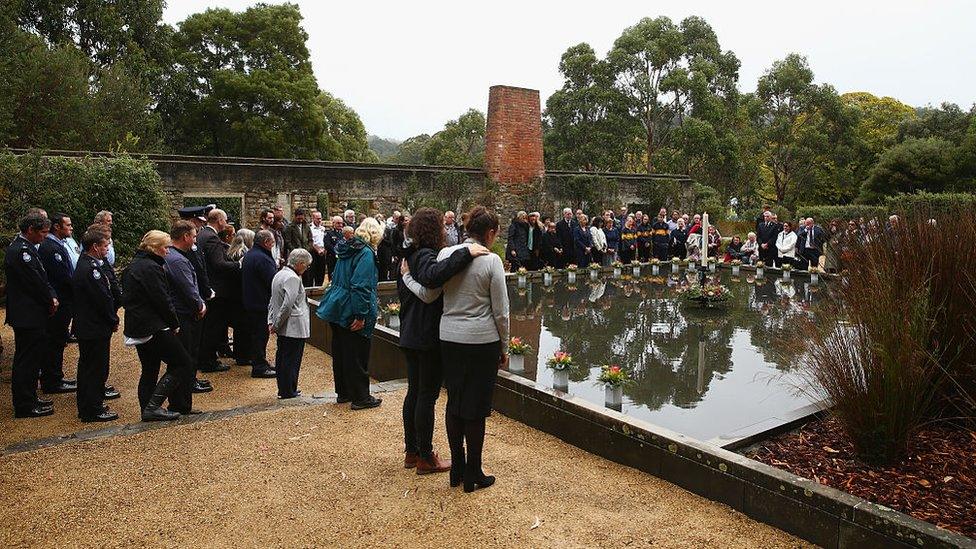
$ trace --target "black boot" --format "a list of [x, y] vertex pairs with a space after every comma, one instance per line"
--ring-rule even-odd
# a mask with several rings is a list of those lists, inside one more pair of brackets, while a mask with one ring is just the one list
[[158, 382], [145, 408], [143, 409], [141, 417], [142, 421], [165, 421], [178, 419], [181, 415], [177, 412], [172, 412], [162, 407], [163, 403], [169, 395], [175, 389], [177, 382], [177, 378], [173, 375], [167, 372]]

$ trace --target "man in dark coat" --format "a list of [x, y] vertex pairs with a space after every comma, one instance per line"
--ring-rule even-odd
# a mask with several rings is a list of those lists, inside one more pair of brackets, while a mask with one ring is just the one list
[[343, 241], [343, 233], [344, 222], [341, 216], [334, 216], [331, 220], [331, 229], [327, 230], [324, 236], [324, 245], [326, 252], [326, 266], [328, 274], [331, 279], [337, 261], [336, 248], [339, 242]]
[[572, 209], [568, 208], [563, 208], [563, 219], [556, 223], [556, 230], [561, 246], [562, 253], [559, 256], [559, 260], [557, 268], [564, 268], [570, 263], [574, 262], [573, 256], [575, 249], [575, 243], [573, 235], [573, 224], [574, 219]]
[[768, 211], [763, 214], [763, 220], [757, 228], [757, 240], [759, 244], [759, 251], [760, 259], [768, 266], [774, 266], [778, 255], [776, 247], [776, 240], [781, 228], [779, 224], [773, 221], [771, 212]]
[[815, 225], [813, 218], [805, 219], [803, 228], [799, 230], [797, 240], [798, 260], [807, 266], [807, 270], [811, 267], [819, 267], [820, 258], [823, 252], [823, 247], [827, 239], [827, 234], [825, 230], [819, 226]]
[[670, 258], [669, 254], [670, 250], [670, 230], [668, 222], [663, 214], [659, 214], [658, 219], [651, 225], [651, 239], [653, 246], [653, 257], [661, 261], [668, 261]]
[[57, 295], [48, 282], [46, 274], [35, 247], [45, 239], [50, 229], [50, 222], [45, 215], [35, 212], [24, 217], [19, 224], [20, 233], [7, 248], [4, 262], [7, 288], [6, 323], [14, 329], [15, 345], [11, 382], [14, 412], [17, 418], [46, 416], [53, 414], [53, 401], [37, 397], [38, 367], [45, 360], [47, 343], [46, 326], [48, 318], [54, 315], [59, 305]]
[[201, 330], [207, 310], [205, 302], [200, 294], [196, 273], [189, 258], [196, 236], [196, 229], [190, 222], [182, 220], [174, 224], [170, 232], [172, 243], [165, 258], [169, 297], [176, 313], [180, 328], [177, 337], [193, 361], [195, 366], [182, 373], [176, 388], [170, 396], [170, 410], [185, 414], [192, 414], [192, 393], [197, 392], [208, 392], [212, 390], [212, 385], [201, 386], [196, 379], [196, 360], [199, 355], [199, 348], [201, 341]]
[[231, 292], [236, 286], [234, 279], [239, 275], [240, 264], [227, 258], [224, 247], [218, 235], [227, 225], [227, 216], [223, 210], [213, 209], [207, 215], [208, 224], [199, 231], [195, 245], [203, 252], [209, 277], [215, 296], [206, 303], [208, 311], [203, 323], [203, 331], [196, 365], [203, 372], [217, 372], [229, 370], [229, 366], [220, 363], [217, 358], [217, 351], [224, 341], [228, 327], [231, 308]]
[[[313, 253], [311, 228], [306, 220], [306, 212], [302, 207], [295, 210], [292, 222], [287, 224], [283, 232], [283, 236], [285, 248], [283, 254], [286, 259], [292, 250], [297, 249], [304, 249]], [[312, 286], [313, 280], [313, 271], [310, 269], [306, 269], [302, 276], [304, 286]]]
[[272, 281], [277, 271], [277, 261], [272, 256], [272, 250], [275, 244], [275, 236], [270, 230], [259, 230], [255, 236], [254, 245], [246, 254], [242, 263], [242, 291], [243, 305], [252, 340], [251, 375], [257, 378], [276, 378], [276, 372], [268, 362], [266, 357], [269, 334], [267, 321], [271, 292]]
[[49, 394], [74, 392], [76, 388], [75, 380], [65, 380], [63, 370], [64, 350], [69, 337], [68, 329], [72, 318], [72, 276], [74, 271], [69, 252], [62, 241], [72, 235], [72, 223], [70, 218], [58, 212], [51, 219], [51, 230], [38, 247], [38, 254], [44, 267], [48, 282], [57, 295], [59, 303], [57, 311], [47, 319], [46, 326], [48, 340], [46, 360], [40, 364], [42, 391]]
[[510, 263], [511, 271], [517, 271], [520, 267], [530, 268], [529, 262], [531, 256], [529, 246], [529, 233], [530, 227], [527, 220], [527, 213], [520, 210], [512, 220], [508, 230], [507, 257]]
[[103, 422], [118, 419], [118, 414], [104, 406], [105, 390], [109, 370], [111, 337], [118, 330], [119, 322], [117, 311], [121, 303], [121, 291], [114, 278], [108, 275], [112, 267], [106, 262], [110, 233], [101, 227], [94, 226], [86, 231], [81, 240], [83, 252], [73, 273], [72, 282], [74, 305], [74, 324], [79, 347], [77, 400], [78, 416], [83, 422]]

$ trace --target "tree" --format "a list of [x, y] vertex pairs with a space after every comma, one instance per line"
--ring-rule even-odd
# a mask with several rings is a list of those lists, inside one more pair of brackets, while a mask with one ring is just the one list
[[865, 203], [882, 203], [886, 197], [902, 193], [913, 193], [921, 191], [940, 192], [969, 190], [961, 187], [961, 181], [957, 179], [956, 150], [950, 142], [936, 138], [925, 138], [921, 139], [910, 139], [894, 146], [883, 153], [862, 187], [859, 201]]
[[617, 87], [628, 100], [629, 110], [642, 126], [646, 168], [648, 172], [654, 171], [654, 157], [658, 149], [671, 143], [674, 137], [674, 129], [682, 127], [689, 116], [708, 121], [722, 116], [722, 109], [728, 105], [725, 99], [736, 94], [739, 62], [732, 52], [723, 52], [712, 28], [700, 17], [688, 17], [676, 26], [667, 16], [654, 19], [646, 18], [626, 29], [615, 42], [608, 56]]
[[837, 179], [831, 177], [836, 170], [849, 162], [840, 147], [851, 139], [857, 113], [843, 104], [832, 86], [813, 84], [814, 75], [805, 58], [797, 54], [789, 54], [784, 60], [778, 61], [759, 79], [755, 100], [751, 102], [751, 117], [761, 145], [760, 159], [775, 201], [789, 208], [796, 204], [801, 189], [805, 198], [818, 200], [825, 195], [837, 194], [834, 189], [824, 189], [825, 182], [837, 183]]
[[326, 145], [328, 158], [335, 160], [366, 162], [378, 162], [378, 156], [370, 149], [365, 128], [357, 113], [348, 107], [339, 99], [324, 91], [319, 94], [318, 101], [322, 108], [326, 126]]
[[399, 150], [401, 142], [394, 139], [385, 139], [375, 135], [367, 135], [367, 142], [369, 147], [377, 156], [381, 162], [388, 162], [395, 158]]
[[431, 140], [431, 136], [427, 134], [420, 134], [420, 135], [409, 138], [401, 143], [395, 155], [391, 160], [391, 163], [420, 165], [424, 163], [425, 153], [427, 146]]
[[628, 159], [640, 157], [640, 126], [627, 110], [627, 100], [614, 85], [613, 76], [609, 63], [598, 59], [593, 49], [588, 44], [582, 43], [568, 49], [561, 57], [559, 69], [564, 77], [563, 87], [554, 92], [546, 102], [544, 143], [547, 165], [552, 169], [592, 171], [623, 171], [628, 169]]
[[957, 105], [950, 103], [944, 103], [938, 108], [929, 106], [916, 109], [917, 116], [903, 121], [898, 128], [898, 143], [914, 138], [936, 138], [943, 139], [955, 145], [960, 144], [966, 136], [976, 108], [968, 112], [964, 111]]
[[483, 166], [484, 160], [486, 121], [484, 114], [474, 109], [470, 109], [457, 119], [448, 121], [443, 129], [432, 136], [424, 151], [424, 163], [431, 165], [449, 165], [479, 167]]
[[191, 16], [181, 23], [173, 38], [174, 63], [160, 97], [159, 107], [166, 143], [174, 152], [193, 154], [352, 160], [373, 159], [366, 145], [366, 134], [357, 115], [332, 96], [321, 94], [311, 67], [307, 45], [308, 35], [301, 26], [302, 15], [294, 4], [272, 5], [259, 4], [239, 13], [224, 9], [211, 9]]

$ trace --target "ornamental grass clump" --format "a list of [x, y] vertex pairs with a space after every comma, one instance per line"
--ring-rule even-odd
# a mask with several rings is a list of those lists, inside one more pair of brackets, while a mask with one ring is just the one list
[[847, 242], [853, 259], [843, 265], [847, 272], [833, 313], [819, 316], [823, 321], [818, 327], [808, 326], [800, 339], [807, 352], [803, 367], [814, 391], [832, 404], [834, 413], [862, 459], [873, 464], [891, 464], [904, 456], [912, 435], [924, 424], [933, 420], [972, 421], [976, 408], [973, 404], [976, 314], [976, 255], [971, 247], [976, 240], [976, 221], [965, 212], [946, 212], [946, 216], [934, 223], [926, 219], [913, 217], [909, 214], [888, 228], [880, 228], [858, 242]]

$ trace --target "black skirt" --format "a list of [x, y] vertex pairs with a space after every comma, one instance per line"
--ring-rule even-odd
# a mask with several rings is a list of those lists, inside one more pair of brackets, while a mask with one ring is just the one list
[[484, 344], [463, 344], [441, 341], [443, 372], [448, 393], [447, 411], [456, 416], [469, 420], [481, 419], [491, 414], [492, 400], [501, 352], [501, 341]]

